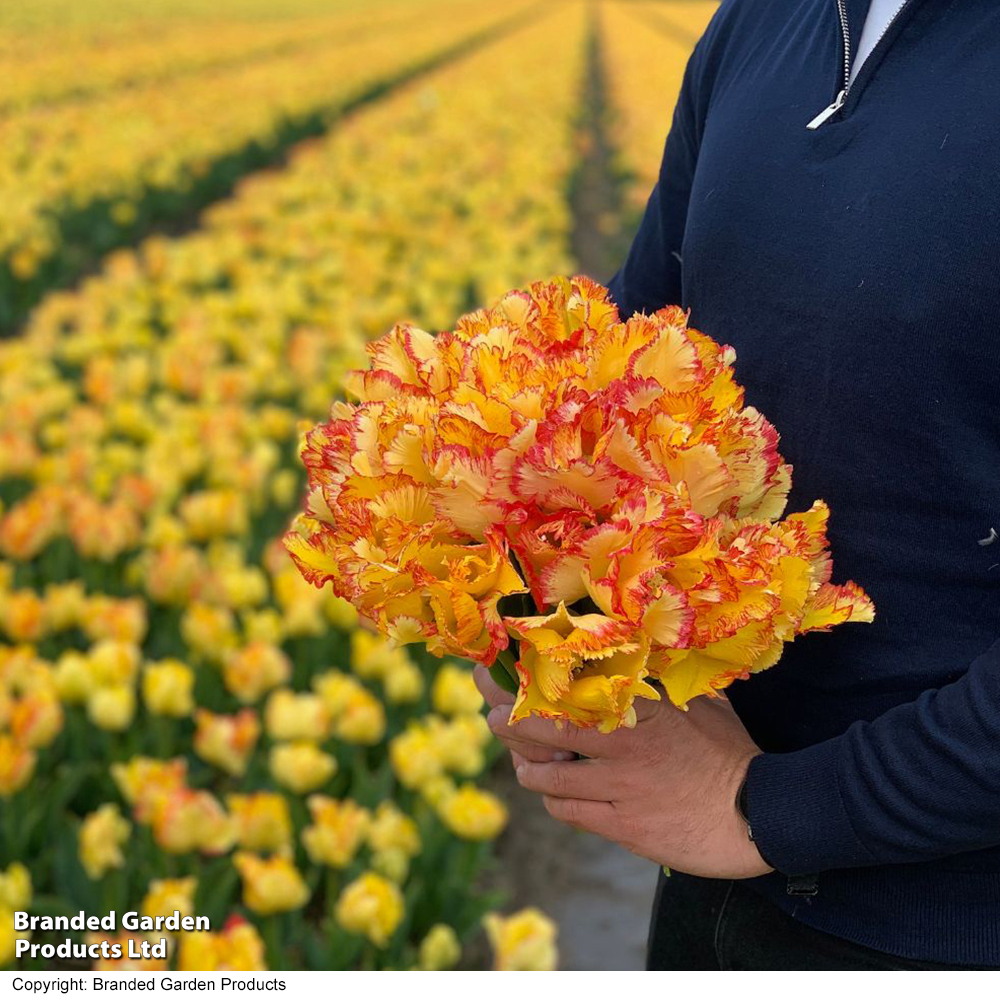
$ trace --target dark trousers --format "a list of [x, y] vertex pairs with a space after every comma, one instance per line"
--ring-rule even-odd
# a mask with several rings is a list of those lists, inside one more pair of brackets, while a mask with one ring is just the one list
[[647, 953], [647, 968], [654, 970], [925, 970], [958, 968], [953, 966], [897, 958], [812, 929], [789, 916], [741, 882], [706, 879], [674, 873], [668, 878], [661, 874], [654, 903]]

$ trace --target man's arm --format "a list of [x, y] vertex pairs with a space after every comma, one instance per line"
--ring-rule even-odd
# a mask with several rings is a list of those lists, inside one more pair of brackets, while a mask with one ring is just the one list
[[[670, 868], [707, 877], [749, 878], [774, 868], [790, 876], [834, 869], [931, 860], [1000, 845], [1000, 641], [974, 663], [962, 679], [895, 708], [870, 723], [856, 723], [837, 738], [788, 754], [761, 754], [726, 701], [697, 698], [684, 713], [663, 702], [637, 704], [638, 725], [606, 735], [533, 718], [509, 725], [510, 706], [494, 689], [484, 668], [477, 668], [477, 683], [494, 708], [489, 717], [491, 729], [518, 756], [517, 774], [520, 784], [543, 795], [546, 808], [554, 817], [600, 835]], [[736, 809], [736, 792], [747, 774], [747, 818], [754, 835], [752, 843]], [[542, 758], [539, 748], [573, 752], [586, 759], [563, 761]]]
[[840, 868], [930, 860], [1000, 844], [1000, 645], [999, 641], [973, 663], [961, 680], [923, 694], [916, 701], [894, 708], [872, 722], [857, 722], [840, 736], [792, 754], [760, 754], [750, 762], [747, 785], [748, 815], [760, 853], [778, 870], [791, 875]]

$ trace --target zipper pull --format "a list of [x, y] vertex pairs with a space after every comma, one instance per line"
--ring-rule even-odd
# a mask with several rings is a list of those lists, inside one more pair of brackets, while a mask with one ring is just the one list
[[812, 120], [807, 124], [807, 129], [812, 130], [816, 130], [837, 112], [841, 109], [845, 101], [848, 89], [844, 88], [837, 96], [835, 101], [821, 112]]

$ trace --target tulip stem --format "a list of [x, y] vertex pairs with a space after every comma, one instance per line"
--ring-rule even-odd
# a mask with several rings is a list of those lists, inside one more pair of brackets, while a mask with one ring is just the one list
[[332, 867], [326, 868], [325, 887], [326, 907], [332, 913], [339, 896], [340, 883], [340, 876], [338, 870]]
[[490, 668], [490, 672], [493, 679], [501, 688], [509, 693], [517, 694], [519, 688], [518, 677], [514, 658], [509, 650], [500, 650], [497, 655], [495, 662]]
[[277, 914], [271, 914], [263, 917], [259, 925], [264, 942], [269, 970], [281, 970], [284, 964], [281, 943], [282, 936]]

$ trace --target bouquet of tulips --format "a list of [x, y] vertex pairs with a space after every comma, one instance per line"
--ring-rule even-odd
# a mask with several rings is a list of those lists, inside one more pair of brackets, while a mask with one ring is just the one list
[[327, 582], [396, 643], [423, 642], [434, 655], [455, 654], [484, 664], [516, 694], [512, 722], [532, 714], [607, 731], [635, 724], [634, 698], [660, 698], [658, 683], [677, 707], [777, 663], [785, 643], [801, 633], [874, 618], [873, 603], [856, 584], [833, 585], [826, 535], [828, 509], [822, 502], [783, 518], [792, 471], [777, 452], [778, 434], [759, 411], [747, 406], [733, 372], [735, 352], [692, 328], [679, 307], [622, 320], [606, 289], [584, 277], [534, 284], [458, 321], [455, 330], [434, 335], [402, 323], [369, 348], [370, 367], [349, 377], [346, 388], [359, 402], [334, 402], [329, 419], [308, 433], [303, 453], [310, 483], [307, 504], [285, 541], [302, 574], [319, 587]]

